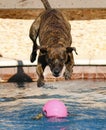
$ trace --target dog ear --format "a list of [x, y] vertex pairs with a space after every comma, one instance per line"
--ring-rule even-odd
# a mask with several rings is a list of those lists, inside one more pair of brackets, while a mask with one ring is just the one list
[[67, 47], [66, 50], [67, 53], [72, 53], [73, 50], [76, 54], [77, 56], [78, 54], [75, 47]]

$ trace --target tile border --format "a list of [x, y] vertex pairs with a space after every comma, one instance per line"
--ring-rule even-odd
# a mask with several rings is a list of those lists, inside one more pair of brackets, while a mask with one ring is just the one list
[[[34, 66], [17, 66], [13, 67], [0, 67], [0, 82], [30, 82], [35, 81], [37, 80], [36, 67]], [[81, 66], [74, 66], [73, 71], [73, 72], [72, 76], [70, 80], [81, 79], [106, 79], [106, 66], [83, 66], [79, 65]], [[64, 78], [65, 77], [61, 76], [58, 78], [53, 77], [49, 69], [49, 67], [47, 67], [45, 71], [44, 76], [46, 81], [57, 81], [64, 80]]]

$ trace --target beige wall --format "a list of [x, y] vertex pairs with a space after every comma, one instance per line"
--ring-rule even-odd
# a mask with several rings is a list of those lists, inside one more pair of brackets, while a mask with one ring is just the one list
[[[53, 8], [106, 8], [106, 0], [49, 0], [49, 1]], [[0, 8], [2, 9], [6, 8], [4, 9], [11, 8], [43, 8], [43, 6], [40, 0], [0, 0]]]

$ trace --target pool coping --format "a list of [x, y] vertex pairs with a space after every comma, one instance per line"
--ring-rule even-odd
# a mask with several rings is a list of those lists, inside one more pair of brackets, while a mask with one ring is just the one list
[[[28, 60], [22, 60], [8, 59], [5, 60], [5, 59], [1, 60], [0, 61], [0, 67], [6, 67], [21, 66], [36, 66], [37, 65], [37, 61], [36, 61], [33, 63], [32, 63]], [[85, 65], [89, 66], [88, 65], [94, 66], [97, 65], [95, 66], [100, 65], [103, 66], [101, 65], [105, 66], [106, 64], [106, 60], [100, 59], [102, 60], [92, 59], [94, 60], [90, 59], [92, 60], [86, 59], [76, 59], [75, 61], [75, 65], [83, 65], [81, 66]]]

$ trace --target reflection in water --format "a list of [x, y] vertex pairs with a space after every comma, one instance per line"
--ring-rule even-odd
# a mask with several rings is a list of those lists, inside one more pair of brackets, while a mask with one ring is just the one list
[[4, 98], [0, 98], [0, 102], [10, 102], [16, 100], [16, 99], [12, 97], [6, 98], [8, 97], [2, 97]]

